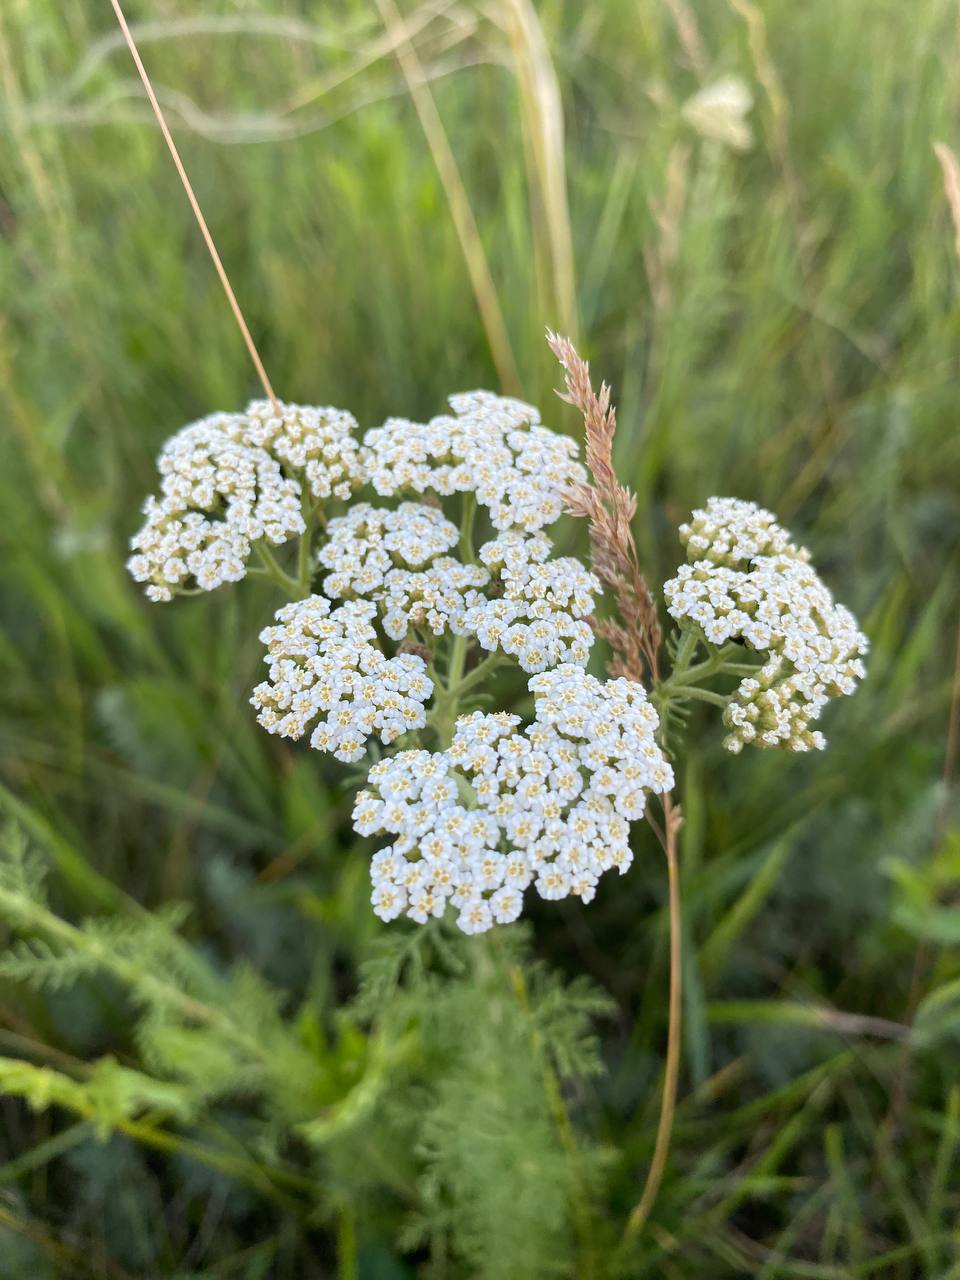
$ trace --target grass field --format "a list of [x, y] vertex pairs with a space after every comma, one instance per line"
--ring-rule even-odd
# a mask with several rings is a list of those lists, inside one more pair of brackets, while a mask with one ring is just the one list
[[[585, 907], [543, 903], [493, 951], [417, 935], [374, 919], [367, 900], [368, 845], [352, 836], [342, 770], [262, 734], [246, 701], [263, 656], [256, 634], [281, 600], [263, 581], [160, 607], [147, 604], [123, 567], [161, 442], [183, 423], [258, 395], [255, 378], [106, 0], [6, 0], [0, 11], [0, 612], [0, 806], [8, 819], [0, 914], [14, 948], [0, 964], [0, 1277], [489, 1278], [960, 1278], [960, 810], [957, 787], [960, 589], [960, 263], [934, 142], [960, 147], [960, 13], [949, 0], [536, 1], [410, 5], [282, 0], [128, 0], [134, 28], [271, 377], [283, 399], [350, 407], [363, 425], [440, 413], [447, 393], [480, 386], [522, 391], [554, 426], [577, 433], [576, 415], [558, 403], [545, 325], [574, 334], [619, 403], [618, 468], [638, 496], [637, 541], [650, 582], [661, 583], [682, 557], [675, 527], [711, 493], [758, 499], [791, 527], [871, 638], [868, 680], [830, 713], [826, 753], [726, 755], [710, 707], [690, 722], [683, 768], [684, 1036], [677, 1121], [661, 1194], [637, 1239], [619, 1244], [654, 1148], [666, 1029], [668, 944], [663, 856], [647, 830], [637, 830], [635, 867]], [[428, 77], [426, 133], [411, 98], [409, 40]]]

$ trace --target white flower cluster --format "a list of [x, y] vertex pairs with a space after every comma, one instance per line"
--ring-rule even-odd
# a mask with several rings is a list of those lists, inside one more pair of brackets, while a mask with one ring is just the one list
[[[276, 546], [304, 532], [310, 500], [345, 499], [369, 482], [380, 495], [473, 493], [498, 529], [536, 530], [556, 521], [562, 513], [564, 491], [585, 479], [575, 443], [541, 425], [536, 410], [517, 400], [479, 391], [451, 397], [453, 412], [420, 425], [395, 418], [367, 433], [361, 449], [353, 416], [336, 408], [252, 401], [243, 413], [211, 415], [173, 435], [160, 454], [161, 495], [147, 500], [144, 525], [134, 537], [128, 568], [153, 600], [170, 600], [177, 591], [213, 588], [243, 578], [252, 544], [264, 538]], [[368, 594], [378, 569], [418, 567], [455, 545], [456, 538], [443, 516], [423, 514], [431, 509], [406, 503], [394, 529], [372, 528], [360, 567], [336, 563], [337, 552], [357, 542], [363, 518], [355, 512], [329, 546], [332, 595]], [[359, 585], [342, 574], [359, 575]]]
[[320, 564], [333, 571], [324, 579], [324, 590], [333, 597], [365, 596], [381, 605], [383, 629], [394, 641], [405, 639], [411, 627], [425, 628], [437, 636], [447, 633], [475, 637], [483, 649], [511, 654], [529, 674], [567, 662], [586, 663], [594, 636], [586, 619], [601, 583], [574, 558], [547, 559], [553, 544], [543, 532], [531, 535], [512, 528], [479, 548], [479, 564], [465, 564], [441, 553], [453, 547], [460, 535], [437, 509], [407, 501], [393, 512], [363, 503], [329, 525], [329, 540], [319, 551]]
[[304, 489], [315, 498], [347, 498], [362, 479], [353, 417], [333, 408], [281, 405], [279, 416], [270, 401], [254, 401], [244, 413], [215, 413], [178, 431], [165, 444], [157, 461], [162, 483], [159, 497], [150, 496], [144, 508], [145, 523], [132, 539], [128, 568], [134, 579], [147, 584], [146, 593], [153, 601], [168, 601], [182, 589], [212, 590], [225, 582], [243, 579], [253, 543], [263, 539], [277, 546], [304, 532], [306, 527], [302, 512]]
[[329, 406], [307, 406], [295, 404], [279, 404], [280, 415], [269, 399], [250, 402], [245, 413], [245, 439], [251, 445], [266, 449], [290, 470], [303, 473], [309, 493], [316, 499], [335, 497], [346, 500], [364, 481], [356, 435], [358, 424], [351, 413]]
[[166, 442], [157, 462], [161, 478], [160, 497], [151, 496], [144, 506], [145, 523], [132, 539], [128, 569], [136, 581], [146, 583], [146, 594], [154, 601], [169, 601], [177, 590], [192, 585], [210, 591], [224, 582], [242, 579], [253, 542], [263, 539], [277, 545], [302, 532], [305, 526], [301, 512], [299, 484], [285, 477], [277, 460], [263, 449], [249, 445], [245, 437], [245, 418], [238, 414], [214, 414], [180, 430]]
[[779, 555], [807, 561], [810, 552], [793, 544], [789, 533], [780, 526], [772, 513], [753, 502], [732, 498], [710, 497], [705, 508], [693, 511], [690, 522], [680, 526], [679, 534], [690, 561], [709, 561], [714, 564], [735, 568], [753, 563], [756, 558]]
[[659, 721], [641, 686], [624, 679], [603, 683], [570, 663], [530, 680], [535, 699], [535, 720], [521, 732], [517, 715], [475, 713], [460, 718], [451, 746], [444, 752], [406, 751], [377, 763], [370, 771], [368, 788], [357, 795], [353, 824], [360, 835], [388, 834], [393, 842], [375, 855], [371, 868], [374, 910], [385, 921], [404, 913], [420, 923], [453, 907], [461, 930], [475, 934], [520, 916], [524, 891], [532, 883], [543, 898], [556, 899], [571, 895], [590, 901], [601, 873], [615, 867], [623, 874], [630, 864], [629, 823], [643, 815], [648, 793], [661, 793], [673, 785], [673, 773], [654, 737]]
[[318, 554], [319, 564], [332, 571], [323, 581], [323, 590], [337, 599], [353, 595], [371, 596], [383, 589], [385, 577], [396, 567], [421, 567], [457, 544], [459, 536], [458, 529], [435, 508], [412, 502], [404, 502], [395, 510], [377, 508], [366, 502], [352, 506], [347, 515], [332, 520], [328, 527], [328, 538]]
[[259, 637], [267, 647], [268, 680], [255, 688], [250, 702], [258, 709], [258, 722], [271, 733], [299, 740], [314, 723], [310, 745], [348, 763], [360, 759], [372, 734], [387, 745], [409, 730], [421, 729], [426, 723], [424, 705], [434, 690], [422, 658], [408, 653], [389, 658], [376, 645], [376, 632], [372, 624], [377, 608], [371, 601], [349, 601], [332, 610], [329, 600], [319, 595], [281, 607], [275, 616], [278, 625], [266, 628]]
[[594, 597], [602, 588], [596, 577], [570, 556], [547, 561], [551, 543], [543, 533], [530, 538], [510, 530], [480, 548], [479, 559], [492, 570], [498, 571], [501, 594], [495, 598], [477, 600], [467, 612], [463, 624], [485, 650], [500, 650], [515, 657], [526, 672], [535, 673], [569, 662], [585, 665], [594, 639], [590, 625], [584, 620], [594, 607]]
[[366, 433], [364, 456], [373, 488], [383, 496], [432, 491], [443, 496], [459, 492], [475, 492], [477, 501], [488, 510], [494, 528], [536, 530], [556, 521], [562, 513], [564, 491], [585, 479], [586, 473], [576, 458], [576, 443], [541, 425], [537, 410], [521, 401], [481, 391], [449, 397], [455, 416], [441, 415], [424, 424], [393, 418]]
[[669, 612], [676, 620], [697, 625], [709, 643], [719, 646], [737, 639], [768, 658], [754, 676], [744, 677], [724, 711], [724, 720], [730, 732], [723, 745], [737, 753], [747, 744], [803, 751], [825, 747], [823, 734], [811, 728], [829, 699], [853, 692], [865, 672], [861, 659], [869, 645], [849, 610], [837, 603], [808, 561], [809, 552], [793, 545], [769, 513], [748, 502], [711, 498], [706, 511], [698, 511], [682, 536], [695, 563], [683, 565], [663, 589]]
[[436, 637], [449, 631], [456, 635], [469, 635], [467, 620], [469, 609], [478, 597], [478, 588], [486, 587], [490, 576], [482, 566], [462, 563], [450, 557], [441, 557], [426, 569], [418, 571], [395, 569], [386, 576], [384, 591], [380, 597], [383, 608], [383, 625], [385, 633], [396, 641], [403, 640], [411, 627], [427, 628]]

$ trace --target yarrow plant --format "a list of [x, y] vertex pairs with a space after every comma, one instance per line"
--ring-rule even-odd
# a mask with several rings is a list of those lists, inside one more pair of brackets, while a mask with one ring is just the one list
[[[587, 470], [573, 440], [545, 426], [533, 406], [482, 390], [450, 397], [452, 411], [420, 424], [395, 417], [361, 435], [353, 417], [342, 410], [254, 400], [243, 413], [212, 415], [177, 432], [159, 454], [160, 492], [148, 500], [128, 568], [155, 601], [207, 591], [250, 574], [270, 577], [292, 598], [262, 633], [268, 675], [250, 698], [263, 728], [369, 770], [353, 807], [356, 832], [388, 838], [371, 863], [373, 910], [386, 921], [404, 914], [419, 923], [449, 913], [463, 932], [476, 933], [518, 919], [525, 894], [590, 901], [604, 871], [626, 872], [632, 860], [629, 824], [644, 819], [651, 795], [664, 798], [666, 840], [678, 825], [668, 744], [672, 724], [697, 699], [722, 707], [727, 748], [823, 748], [824, 736], [814, 727], [829, 699], [852, 692], [864, 672], [865, 638], [773, 515], [749, 501], [712, 497], [678, 532], [689, 559], [663, 587], [667, 613], [678, 626], [668, 645], [673, 670], [661, 673], [661, 624], [629, 531], [635, 500], [616, 480], [611, 459], [615, 418], [607, 387], [594, 394], [586, 366], [567, 341], [549, 335], [567, 377], [564, 397], [585, 414]], [[593, 568], [555, 552], [548, 530], [566, 512], [588, 520]], [[519, 708], [476, 709], [497, 696], [511, 663], [525, 674], [529, 700]], [[586, 672], [599, 636], [608, 644], [608, 679]], [[296, 554], [281, 562], [274, 550], [296, 542]]]
[[[519, 919], [528, 895], [590, 903], [605, 872], [627, 873], [633, 860], [632, 825], [645, 819], [664, 850], [668, 872], [670, 936], [669, 1026], [661, 1108], [650, 1171], [621, 1239], [621, 1254], [640, 1230], [656, 1197], [666, 1160], [679, 1071], [681, 956], [677, 836], [682, 821], [671, 758], [691, 702], [721, 709], [727, 749], [823, 749], [819, 719], [830, 700], [853, 692], [864, 673], [865, 638], [772, 513], [741, 499], [712, 497], [678, 531], [688, 558], [662, 590], [671, 635], [643, 572], [632, 532], [637, 499], [618, 481], [612, 460], [616, 417], [607, 385], [594, 391], [587, 366], [567, 339], [547, 333], [564, 375], [563, 399], [583, 415], [586, 466], [574, 441], [542, 423], [535, 407], [484, 390], [450, 396], [450, 410], [423, 424], [395, 417], [362, 435], [354, 418], [342, 409], [284, 404], [275, 396], [117, 0], [111, 1], [266, 395], [239, 413], [216, 413], [177, 432], [161, 451], [159, 493], [148, 499], [128, 567], [152, 601], [167, 602], [256, 575], [275, 582], [286, 598], [262, 633], [267, 674], [249, 699], [263, 728], [351, 765], [354, 831], [378, 841], [370, 863], [372, 910], [386, 923], [405, 916], [421, 927], [446, 917], [464, 934], [481, 934]], [[587, 522], [590, 563], [556, 552], [552, 528], [565, 514]], [[560, 1090], [537, 1029], [533, 1041], [564, 1147], [572, 1146]], [[534, 1026], [521, 972], [510, 978], [525, 1020]], [[411, 48], [400, 60], [409, 83], [416, 58]]]
[[[148, 499], [128, 567], [153, 601], [204, 592], [253, 574], [273, 580], [288, 599], [261, 634], [268, 674], [250, 697], [261, 726], [363, 770], [352, 807], [355, 832], [379, 840], [370, 865], [372, 909], [385, 923], [404, 916], [419, 925], [448, 917], [463, 934], [481, 934], [519, 919], [527, 896], [591, 901], [605, 872], [627, 873], [633, 859], [631, 825], [645, 819], [663, 848], [668, 870], [671, 963], [667, 1056], [655, 1148], [643, 1193], [627, 1220], [623, 1248], [639, 1233], [657, 1194], [668, 1151], [679, 1069], [681, 960], [677, 833], [682, 822], [670, 757], [692, 702], [721, 710], [727, 749], [823, 749], [820, 715], [831, 700], [855, 691], [868, 645], [849, 610], [836, 603], [801, 548], [768, 510], [738, 498], [711, 497], [678, 531], [688, 559], [662, 588], [666, 614], [675, 626], [665, 643], [660, 609], [642, 571], [631, 529], [637, 500], [617, 479], [611, 455], [617, 420], [607, 385], [594, 392], [587, 367], [568, 340], [547, 334], [565, 376], [561, 398], [578, 409], [585, 423], [585, 467], [574, 441], [544, 425], [534, 407], [484, 390], [450, 397], [452, 411], [420, 424], [395, 417], [363, 434], [344, 411], [256, 400], [241, 414], [215, 414], [176, 433], [159, 455], [160, 493]], [[556, 553], [550, 530], [564, 513], [587, 522], [591, 563]], [[527, 690], [508, 706], [509, 689]]]

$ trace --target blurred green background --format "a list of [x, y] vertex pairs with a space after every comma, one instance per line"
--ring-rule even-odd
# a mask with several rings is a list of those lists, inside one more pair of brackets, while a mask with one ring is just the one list
[[[128, 14], [275, 386], [284, 399], [348, 406], [366, 428], [389, 415], [432, 416], [452, 390], [516, 387], [563, 430], [579, 426], [557, 402], [544, 325], [573, 333], [619, 403], [618, 469], [640, 498], [636, 534], [649, 580], [660, 583], [681, 557], [675, 526], [711, 493], [754, 498], [777, 511], [872, 638], [868, 681], [830, 714], [824, 755], [724, 754], [711, 709], [692, 719], [682, 766], [685, 1022], [680, 1109], [663, 1191], [639, 1240], [625, 1253], [616, 1245], [652, 1155], [667, 1014], [665, 875], [657, 844], [640, 829], [635, 866], [586, 908], [541, 904], [509, 965], [532, 994], [531, 1037], [480, 950], [431, 954], [355, 1003], [358, 974], [388, 933], [367, 906], [366, 845], [352, 840], [344, 772], [261, 733], [246, 702], [262, 657], [256, 634], [280, 599], [260, 583], [158, 608], [144, 602], [122, 567], [161, 442], [184, 422], [259, 394], [252, 371], [106, 0], [6, 0], [0, 11], [1, 807], [49, 872], [58, 919], [190, 903], [179, 933], [211, 974], [258, 974], [280, 994], [283, 1049], [326, 1063], [330, 1133], [301, 1128], [311, 1108], [282, 1119], [283, 1079], [245, 1078], [208, 1101], [198, 1078], [229, 1066], [186, 1047], [179, 1075], [132, 1027], [153, 996], [129, 998], [115, 974], [82, 970], [70, 984], [6, 966], [0, 998], [0, 1053], [83, 1083], [103, 1056], [159, 1079], [194, 1079], [183, 1116], [157, 1096], [94, 1115], [42, 1077], [10, 1075], [0, 1107], [0, 1275], [450, 1277], [960, 1277], [960, 959], [960, 831], [956, 789], [960, 514], [960, 269], [934, 141], [960, 145], [960, 18], [954, 0], [728, 0], [555, 0], [406, 4], [402, 19], [370, 2], [130, 0]], [[424, 71], [428, 137], [411, 98], [409, 40]], [[8, 909], [5, 924], [31, 938], [36, 922]], [[565, 1016], [584, 1061], [564, 1061]]]

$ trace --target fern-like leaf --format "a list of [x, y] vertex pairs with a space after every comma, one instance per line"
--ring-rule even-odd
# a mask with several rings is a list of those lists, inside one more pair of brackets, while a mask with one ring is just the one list
[[14, 823], [8, 822], [0, 833], [0, 912], [14, 923], [21, 914], [29, 914], [29, 906], [45, 907], [47, 903], [45, 880], [47, 868], [44, 860], [30, 845], [24, 832]]
[[0, 976], [39, 990], [58, 991], [70, 986], [82, 975], [99, 967], [94, 958], [87, 954], [66, 948], [41, 938], [17, 940], [8, 951], [0, 955]]

